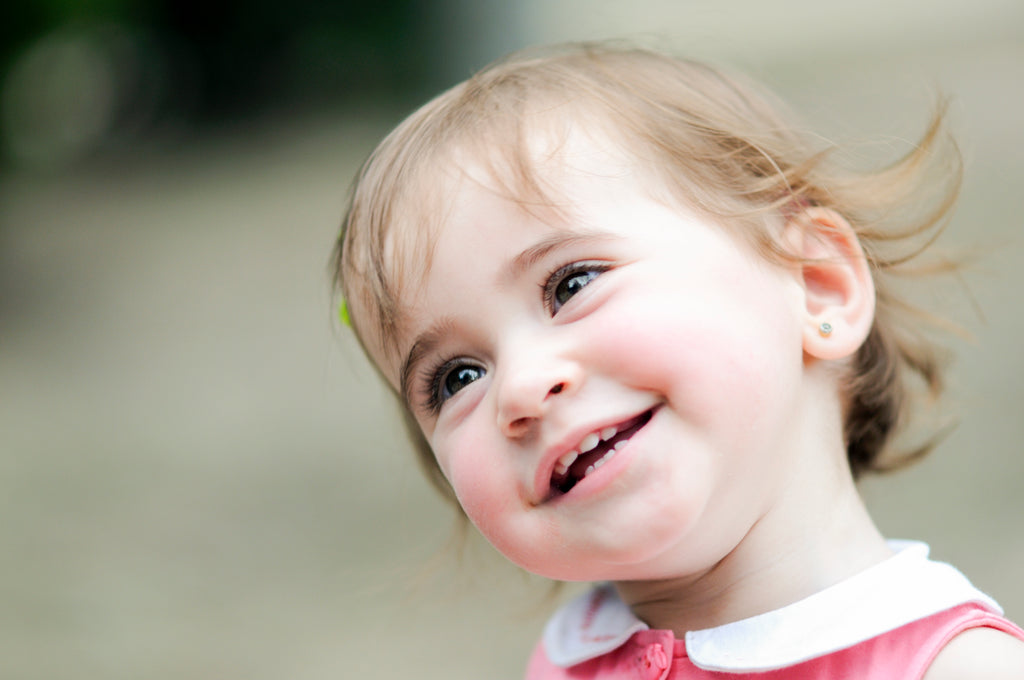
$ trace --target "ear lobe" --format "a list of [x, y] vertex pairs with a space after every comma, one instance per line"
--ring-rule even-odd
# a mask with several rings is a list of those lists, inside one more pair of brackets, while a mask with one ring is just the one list
[[873, 323], [875, 306], [875, 291], [870, 268], [855, 232], [846, 219], [834, 211], [817, 207], [810, 207], [793, 216], [787, 225], [787, 230], [795, 241], [796, 253], [802, 260], [799, 270], [804, 292], [803, 349], [808, 356], [827, 360], [839, 359], [852, 355], [866, 339]]

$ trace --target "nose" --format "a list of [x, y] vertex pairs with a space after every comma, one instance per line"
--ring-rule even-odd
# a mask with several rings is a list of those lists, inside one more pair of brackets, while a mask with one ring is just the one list
[[544, 352], [536, 349], [517, 352], [517, 360], [506, 362], [497, 390], [497, 414], [499, 427], [505, 436], [512, 438], [521, 438], [531, 430], [534, 424], [548, 412], [556, 396], [563, 399], [576, 391], [582, 379], [582, 371], [576, 362], [563, 357], [545, 356]]

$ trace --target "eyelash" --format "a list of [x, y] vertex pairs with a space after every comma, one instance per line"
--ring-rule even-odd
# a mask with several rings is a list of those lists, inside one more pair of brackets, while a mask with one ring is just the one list
[[557, 301], [555, 297], [559, 285], [581, 273], [596, 272], [596, 275], [587, 281], [586, 286], [599, 276], [611, 269], [611, 264], [607, 262], [595, 261], [577, 261], [558, 267], [550, 272], [541, 286], [543, 301], [546, 309], [553, 315], [561, 309], [554, 307]]
[[[476, 366], [461, 357], [443, 358], [423, 371], [426, 378], [423, 394], [423, 407], [431, 416], [436, 417], [447, 399], [441, 396], [441, 390], [443, 383], [453, 370], [461, 366]], [[481, 367], [480, 370], [486, 372]]]
[[[449, 397], [443, 397], [441, 393], [444, 383], [453, 371], [463, 366], [478, 369], [485, 375], [487, 370], [461, 357], [449, 357], [440, 359], [424, 370], [423, 407], [432, 417], [436, 417]], [[597, 273], [586, 281], [584, 287], [612, 267], [610, 263], [597, 261], [579, 261], [560, 266], [548, 273], [540, 287], [544, 306], [552, 316], [558, 313], [561, 307], [556, 308], [558, 287], [569, 279], [582, 273]], [[560, 304], [567, 304], [568, 300]]]

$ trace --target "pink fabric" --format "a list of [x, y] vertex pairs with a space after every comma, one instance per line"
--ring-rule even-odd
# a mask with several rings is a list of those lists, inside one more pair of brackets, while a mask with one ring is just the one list
[[526, 680], [627, 680], [735, 680], [739, 677], [751, 680], [815, 680], [856, 678], [862, 680], [920, 679], [941, 649], [957, 634], [972, 628], [988, 627], [1003, 631], [1024, 641], [1024, 631], [1005, 619], [976, 604], [965, 604], [920, 620], [843, 650], [785, 668], [762, 672], [728, 673], [699, 669], [687, 658], [684, 640], [676, 640], [671, 631], [643, 630], [633, 634], [625, 644], [603, 656], [566, 668], [557, 667], [547, 659], [542, 643], [537, 646], [529, 662]]

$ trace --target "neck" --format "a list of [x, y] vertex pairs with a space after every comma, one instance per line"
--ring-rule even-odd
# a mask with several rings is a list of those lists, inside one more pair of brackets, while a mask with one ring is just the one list
[[[837, 484], [818, 487], [816, 492], [803, 495], [801, 503], [775, 508], [761, 519], [735, 549], [703, 573], [665, 580], [620, 582], [616, 584], [620, 595], [638, 617], [654, 629], [669, 629], [681, 637], [686, 631], [709, 628], [770, 611], [795, 602], [843, 580], [887, 558], [891, 552], [869, 516], [848, 473], [836, 480]], [[787, 527], [784, 533], [777, 532], [777, 527]]]

